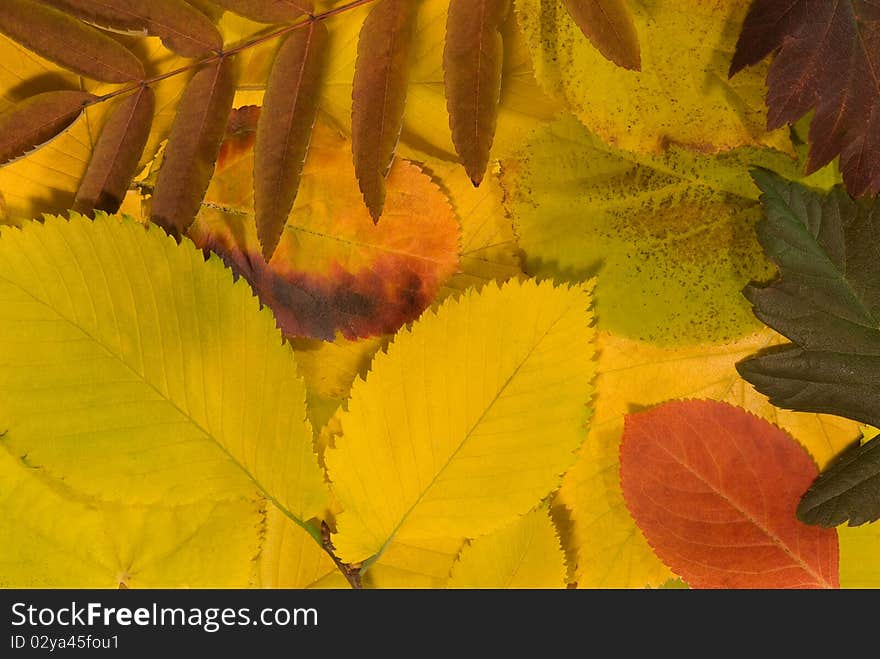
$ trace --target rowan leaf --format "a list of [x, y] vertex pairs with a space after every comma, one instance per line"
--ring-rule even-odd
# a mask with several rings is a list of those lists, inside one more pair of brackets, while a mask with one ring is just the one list
[[238, 110], [232, 123], [240, 130], [229, 134], [197, 222], [190, 230], [190, 237], [201, 247], [215, 251], [254, 287], [263, 303], [272, 308], [282, 332], [289, 337], [312, 337], [332, 341], [339, 332], [349, 339], [392, 333], [415, 318], [430, 305], [443, 284], [458, 268], [459, 226], [446, 197], [416, 165], [397, 159], [389, 178], [388, 200], [383, 222], [376, 226], [365, 207], [353, 173], [349, 142], [321, 121], [316, 124], [297, 199], [271, 262], [265, 262], [255, 230], [253, 198], [253, 129], [258, 108]]
[[660, 586], [673, 576], [647, 543], [626, 507], [620, 487], [619, 472], [620, 443], [626, 414], [678, 398], [711, 398], [739, 406], [784, 429], [805, 446], [821, 468], [858, 436], [858, 425], [837, 417], [786, 411], [773, 406], [737, 374], [734, 364], [751, 353], [778, 344], [783, 338], [766, 329], [730, 344], [710, 344], [673, 348], [665, 348], [599, 331], [597, 345], [599, 356], [594, 418], [577, 462], [566, 474], [553, 508], [569, 510], [573, 526], [570, 531], [561, 530], [564, 546], [576, 548], [577, 557], [576, 582], [582, 588], [642, 588], [646, 586]]
[[641, 59], [638, 35], [630, 12], [624, 0], [563, 0], [569, 13], [584, 34], [605, 57], [619, 66], [632, 70], [641, 70]]
[[27, 463], [91, 500], [128, 506], [181, 505], [207, 501], [217, 503], [266, 496], [289, 517], [303, 525], [327, 506], [327, 494], [313, 449], [311, 428], [305, 418], [305, 389], [288, 346], [284, 345], [268, 310], [261, 310], [244, 281], [235, 283], [218, 258], [207, 258], [187, 241], [178, 246], [159, 229], [99, 214], [93, 222], [75, 214], [69, 222], [52, 216], [19, 229], [5, 227], [0, 237], [0, 423], [7, 432], [0, 445], [13, 456], [27, 456]]
[[255, 221], [264, 259], [270, 261], [275, 250], [295, 200], [318, 109], [319, 90], [326, 52], [327, 30], [321, 21], [312, 21], [307, 29], [295, 31], [285, 39], [279, 50], [267, 85], [265, 97], [256, 135], [254, 173]]
[[510, 0], [450, 0], [444, 54], [444, 78], [452, 139], [461, 160], [474, 186], [479, 186], [484, 176], [496, 130], [498, 109], [501, 95], [504, 50], [501, 29], [509, 14], [511, 4]]
[[[410, 329], [399, 332], [386, 352], [376, 356], [366, 380], [356, 381], [346, 410], [341, 415], [342, 434], [324, 455], [329, 477], [344, 511], [337, 518], [337, 533], [333, 540], [342, 561], [376, 563], [393, 543], [409, 544], [433, 538], [474, 537], [493, 531], [523, 515], [554, 489], [583, 439], [594, 372], [589, 287], [571, 288], [544, 284], [508, 282], [501, 288], [491, 285], [446, 302], [436, 313], [426, 313]], [[386, 423], [392, 415], [399, 423]]]
[[686, 400], [673, 402], [627, 417], [621, 449], [621, 484], [627, 506], [657, 554], [693, 588], [839, 588], [837, 531], [807, 526], [797, 520], [795, 512], [801, 492], [819, 473], [810, 455], [789, 434], [740, 408], [713, 401]]
[[730, 71], [731, 75], [775, 52], [774, 60], [767, 76], [768, 125], [771, 129], [795, 122], [811, 110], [816, 109], [810, 128], [811, 146], [807, 172], [815, 171], [840, 155], [841, 169], [848, 189], [855, 197], [880, 193], [880, 66], [880, 5], [874, 0], [843, 0], [833, 3], [822, 0], [793, 0], [783, 3], [772, 0], [756, 0], [752, 5], [740, 36]]
[[453, 567], [449, 588], [475, 588], [479, 589], [498, 588], [522, 589], [535, 588], [566, 588], [566, 569], [565, 560], [556, 531], [546, 509], [539, 508], [496, 531], [476, 539], [464, 547], [458, 560]]
[[95, 145], [91, 160], [79, 188], [74, 204], [74, 209], [87, 214], [97, 210], [114, 213], [118, 210], [133, 179], [150, 134], [155, 108], [155, 94], [151, 88], [144, 86], [120, 103], [112, 112]]
[[78, 91], [52, 91], [32, 96], [4, 111], [0, 116], [0, 165], [11, 162], [44, 145], [64, 131], [81, 116], [87, 105], [95, 101], [96, 97], [88, 92]]
[[178, 236], [185, 234], [197, 215], [202, 200], [210, 182], [233, 104], [236, 81], [236, 65], [234, 57], [226, 57], [201, 68], [188, 83], [170, 134], [163, 163], [158, 176], [152, 202], [152, 221], [166, 229], [171, 235]]
[[409, 55], [413, 32], [414, 6], [409, 0], [379, 0], [372, 9], [364, 22], [358, 38], [358, 46], [352, 94], [352, 147], [356, 175], [366, 204], [374, 221], [378, 221], [383, 212], [386, 196], [385, 179], [389, 172], [403, 125], [408, 79]]
[[788, 131], [767, 132], [764, 77], [767, 66], [757, 67], [728, 81], [728, 67], [738, 31], [746, 14], [749, 0], [655, 0], [650, 3], [628, 2], [641, 43], [642, 71], [626, 71], [609, 61], [588, 42], [561, 0], [518, 0], [515, 9], [528, 44], [538, 81], [553, 97], [563, 101], [585, 126], [607, 144], [635, 153], [661, 153], [673, 144], [707, 154], [723, 152], [741, 146], [770, 146], [790, 153], [791, 145]]
[[33, 0], [5, 0], [0, 6], [0, 32], [40, 55], [83, 76], [111, 83], [119, 83], [142, 79], [144, 75], [143, 65], [134, 54], [114, 39], [62, 12]]
[[46, 4], [62, 10], [94, 25], [120, 31], [141, 32], [160, 37], [165, 46], [185, 57], [197, 57], [220, 51], [223, 46], [222, 37], [211, 20], [184, 0], [39, 0]]
[[290, 22], [307, 15], [312, 15], [313, 7], [311, 0], [210, 0], [216, 5], [257, 22], [266, 23], [279, 23]]

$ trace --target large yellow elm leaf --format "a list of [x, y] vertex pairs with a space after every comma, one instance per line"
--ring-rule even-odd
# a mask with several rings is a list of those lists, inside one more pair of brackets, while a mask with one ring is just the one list
[[787, 411], [775, 408], [738, 375], [733, 364], [758, 350], [780, 343], [783, 339], [768, 328], [730, 344], [705, 345], [674, 349], [661, 347], [600, 332], [598, 339], [599, 357], [595, 414], [578, 461], [566, 474], [554, 504], [565, 506], [570, 512], [573, 524], [567, 541], [577, 547], [578, 561], [576, 580], [580, 587], [634, 587], [659, 586], [672, 577], [672, 573], [655, 555], [640, 532], [625, 506], [619, 483], [619, 451], [624, 415], [668, 400], [682, 398], [705, 398], [725, 401], [742, 407], [786, 430], [806, 447], [821, 468], [858, 435], [858, 424], [836, 417]]
[[755, 236], [753, 226], [762, 216], [757, 190], [749, 175], [749, 166], [758, 165], [796, 173], [795, 161], [772, 150], [744, 148], [713, 157], [676, 148], [657, 156], [631, 154], [606, 145], [569, 116], [536, 131], [514, 158], [503, 161], [502, 183], [524, 257], [524, 269], [532, 276], [577, 281], [600, 272], [595, 293], [599, 327], [628, 337], [665, 344], [731, 340], [759, 328], [749, 303], [739, 293], [748, 282], [772, 277], [773, 270]]
[[338, 330], [348, 339], [391, 333], [420, 314], [436, 296], [442, 283], [458, 269], [459, 226], [446, 196], [417, 165], [397, 158], [390, 174], [383, 220], [375, 225], [365, 207], [353, 171], [349, 141], [323, 121], [316, 124], [296, 201], [274, 254], [268, 263], [264, 260], [256, 232], [253, 205], [253, 128], [260, 110], [251, 106], [234, 112], [215, 173], [198, 218], [188, 233], [198, 246], [215, 251], [251, 283], [264, 303], [272, 309], [285, 335], [333, 340]]
[[593, 358], [589, 284], [571, 287], [532, 282], [491, 285], [446, 302], [437, 312], [427, 312], [409, 329], [400, 330], [387, 351], [376, 356], [366, 380], [356, 380], [347, 408], [341, 415], [342, 434], [325, 454], [328, 474], [344, 511], [338, 518], [334, 544], [345, 562], [378, 561], [391, 544], [414, 545], [431, 538], [475, 537], [490, 532], [529, 510], [555, 488], [583, 438], [592, 390]]
[[545, 508], [541, 507], [499, 530], [476, 539], [464, 548], [452, 569], [452, 574], [448, 584], [450, 588], [566, 588], [566, 562], [555, 528]]
[[584, 124], [607, 143], [637, 152], [660, 152], [673, 143], [704, 152], [717, 152], [744, 145], [765, 145], [788, 151], [792, 150], [787, 131], [766, 132], [766, 110], [764, 105], [766, 65], [749, 69], [748, 74], [728, 80], [727, 72], [739, 32], [750, 0], [648, 0], [630, 3], [641, 47], [642, 71], [627, 71], [606, 60], [583, 35], [565, 7], [564, 0], [519, 0], [516, 4], [518, 18], [530, 48], [538, 80], [547, 91], [565, 102]]
[[[413, 148], [450, 161], [458, 161], [451, 137], [444, 88], [443, 57], [449, 0], [425, 0], [418, 3], [415, 31], [411, 48], [408, 93], [399, 153], [411, 158]], [[512, 16], [502, 28], [504, 51], [501, 95], [497, 128], [492, 155], [497, 158], [509, 153], [536, 124], [551, 119], [560, 106], [544, 94], [535, 82], [528, 51]], [[332, 44], [328, 60], [326, 83], [320, 105], [343, 130], [350, 130], [353, 80], [359, 30], [370, 8], [370, 4], [346, 13], [344, 17], [328, 22]], [[259, 102], [252, 97], [249, 102]]]
[[6, 588], [231, 587], [249, 586], [252, 559], [258, 549], [260, 504], [257, 500], [244, 498], [224, 501], [205, 500], [177, 506], [160, 502], [149, 506], [101, 503], [77, 493], [61, 481], [47, 476], [43, 470], [0, 448], [0, 536], [13, 541], [0, 542], [0, 587]]
[[4, 228], [0, 236], [0, 426], [8, 431], [1, 442], [6, 449], [83, 494], [101, 501], [148, 505], [160, 502], [179, 505], [211, 499], [218, 502], [263, 494], [300, 524], [320, 513], [327, 504], [327, 493], [312, 445], [312, 434], [305, 412], [305, 389], [289, 347], [284, 344], [269, 310], [261, 308], [245, 282], [236, 282], [217, 257], [207, 258], [187, 240], [178, 245], [158, 228], [103, 215], [93, 222], [74, 214], [70, 221], [49, 216], [44, 223], [29, 223], [22, 229]]

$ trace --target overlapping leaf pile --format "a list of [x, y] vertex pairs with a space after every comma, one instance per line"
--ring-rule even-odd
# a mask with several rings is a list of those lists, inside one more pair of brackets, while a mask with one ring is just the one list
[[582, 587], [817, 588], [880, 586], [880, 455], [877, 419], [880, 274], [876, 252], [880, 182], [880, 7], [875, 0], [719, 0], [353, 0], [8, 0], [0, 4], [0, 162], [0, 306], [0, 528], [0, 586], [160, 586], [544, 588]]

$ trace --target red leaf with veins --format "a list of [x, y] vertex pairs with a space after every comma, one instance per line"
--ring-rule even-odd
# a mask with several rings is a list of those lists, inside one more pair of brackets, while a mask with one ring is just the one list
[[731, 75], [775, 52], [775, 57], [768, 74], [768, 129], [774, 129], [796, 121], [812, 109], [816, 111], [810, 130], [811, 147], [807, 172], [813, 172], [840, 155], [842, 172], [849, 192], [855, 196], [880, 193], [880, 0], [755, 0], [746, 19], [731, 67]]

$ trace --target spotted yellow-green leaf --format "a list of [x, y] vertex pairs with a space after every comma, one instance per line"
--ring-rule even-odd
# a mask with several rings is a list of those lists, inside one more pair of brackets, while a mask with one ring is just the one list
[[629, 151], [658, 153], [675, 144], [710, 154], [745, 145], [774, 147], [790, 152], [791, 146], [787, 130], [766, 132], [765, 84], [766, 66], [759, 66], [730, 81], [727, 74], [739, 30], [751, 0], [658, 0], [626, 3], [631, 11], [641, 49], [642, 71], [628, 71], [607, 60], [585, 37], [566, 7], [570, 0], [518, 0], [516, 10], [531, 53], [537, 77], [543, 88], [566, 104], [589, 129], [607, 143]]
[[216, 256], [208, 259], [188, 241], [178, 245], [158, 228], [99, 214], [93, 222], [75, 214], [70, 221], [55, 217], [20, 228], [4, 228], [0, 236], [0, 426], [7, 430], [0, 443], [7, 451], [93, 500], [132, 505], [185, 505], [209, 499], [217, 503], [262, 495], [302, 525], [326, 507], [327, 493], [312, 445], [312, 433], [305, 414], [305, 389], [289, 347], [284, 344], [270, 312], [261, 307], [244, 281], [236, 281]]
[[425, 313], [413, 326], [398, 333], [386, 352], [375, 357], [366, 380], [356, 380], [347, 408], [341, 415], [342, 434], [325, 456], [329, 477], [344, 511], [338, 518], [334, 543], [343, 561], [376, 563], [393, 543], [414, 544], [433, 538], [473, 537], [495, 530], [529, 510], [554, 489], [584, 437], [592, 389], [593, 359], [589, 285], [556, 287], [551, 283], [509, 282], [500, 288], [493, 284], [445, 303], [438, 311]]
[[480, 589], [499, 588], [523, 589], [534, 588], [566, 588], [566, 569], [565, 558], [554, 526], [546, 509], [542, 507], [518, 519], [514, 522], [494, 532], [476, 539], [464, 547], [452, 570], [452, 574], [448, 584], [450, 588], [476, 588]]

